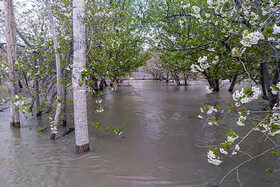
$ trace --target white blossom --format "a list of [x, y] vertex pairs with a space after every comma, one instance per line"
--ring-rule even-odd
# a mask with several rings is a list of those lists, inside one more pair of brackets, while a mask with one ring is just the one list
[[236, 48], [235, 48], [233, 48], [231, 52], [233, 56], [234, 55], [239, 52], [237, 50]]
[[191, 66], [191, 71], [194, 72], [202, 72], [208, 68], [210, 67], [210, 66], [207, 61], [207, 56], [203, 56], [205, 57], [200, 57], [198, 60], [199, 65], [193, 64]]
[[237, 125], [240, 126], [245, 126], [245, 125], [244, 121], [245, 122], [247, 118], [246, 116], [242, 116], [242, 115], [238, 118]]
[[227, 141], [229, 141], [233, 142], [240, 137], [238, 135], [234, 133], [235, 134], [231, 136], [227, 136]]
[[190, 7], [190, 3], [189, 3], [185, 5], [182, 5], [182, 8], [185, 9], [189, 7]]
[[273, 28], [273, 34], [279, 34], [280, 32], [280, 26], [274, 25]]
[[233, 95], [232, 94], [233, 100], [243, 103], [241, 104], [247, 103], [259, 98], [261, 94], [261, 92], [260, 88], [256, 87], [252, 87], [251, 90], [252, 93], [250, 93], [246, 95], [244, 92], [244, 88], [240, 89], [242, 90], [240, 91], [237, 90]]
[[278, 90], [271, 86], [270, 89], [271, 87], [271, 91], [273, 95], [277, 95], [278, 91]]
[[96, 99], [96, 103], [102, 103], [102, 99], [98, 99], [97, 101]]
[[262, 33], [258, 31], [252, 32], [253, 33], [248, 33], [248, 32], [246, 29], [243, 33], [243, 37], [241, 41], [240, 42], [243, 46], [247, 47], [251, 47], [253, 44], [257, 44], [260, 39], [264, 39], [264, 37]]
[[221, 153], [227, 155], [229, 153], [226, 151], [222, 148], [219, 149]]
[[222, 162], [221, 158], [219, 156], [215, 155], [213, 151], [209, 150], [207, 154], [208, 160], [208, 162], [217, 166], [221, 164]]
[[240, 147], [239, 144], [236, 144], [235, 146], [235, 150], [238, 151], [240, 151]]
[[213, 113], [214, 112], [218, 112], [218, 110], [213, 106], [211, 106], [207, 112], [208, 115]]
[[204, 112], [203, 108], [200, 108], [201, 113], [205, 113]]
[[200, 12], [200, 8], [197, 6], [193, 6], [192, 9], [193, 9], [195, 14], [199, 14]]

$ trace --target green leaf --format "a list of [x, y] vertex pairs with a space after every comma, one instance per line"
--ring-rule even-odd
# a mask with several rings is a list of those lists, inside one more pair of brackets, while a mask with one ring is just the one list
[[272, 175], [275, 170], [276, 169], [267, 168], [265, 171]]
[[81, 87], [83, 86], [83, 81], [82, 81], [77, 84]]
[[41, 129], [37, 129], [36, 131], [39, 135], [40, 134], [42, 133]]
[[102, 124], [97, 122], [93, 122], [89, 124], [92, 125], [99, 129], [101, 129]]
[[271, 151], [272, 156], [277, 157], [277, 156], [280, 157], [280, 156], [279, 152], [275, 151]]
[[103, 97], [104, 95], [103, 91], [102, 93], [101, 91], [98, 95], [99, 97]]

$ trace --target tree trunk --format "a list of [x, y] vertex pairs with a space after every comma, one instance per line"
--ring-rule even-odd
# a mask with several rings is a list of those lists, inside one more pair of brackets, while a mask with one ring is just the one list
[[177, 86], [180, 86], [180, 81], [179, 76], [175, 73], [171, 71], [171, 74], [173, 78], [176, 83]]
[[[64, 82], [62, 92], [62, 105], [63, 117], [62, 122], [63, 126], [66, 126], [67, 124], [67, 83]], [[66, 59], [66, 63], [69, 67], [70, 63], [71, 55], [73, 52], [73, 45], [71, 41], [70, 46], [70, 47], [67, 52]], [[68, 74], [66, 69], [64, 67], [63, 73], [62, 73], [64, 78], [66, 79], [68, 78]]]
[[260, 78], [262, 90], [263, 95], [263, 99], [267, 100], [268, 98], [268, 97], [265, 84], [264, 69], [264, 63], [261, 63], [260, 66], [261, 67], [260, 72]]
[[[85, 18], [85, 0], [73, 0], [73, 25], [74, 47], [74, 55], [72, 77], [73, 94], [74, 106], [74, 115], [75, 135], [76, 151], [78, 154], [90, 151], [89, 150], [89, 142], [87, 118], [87, 112], [86, 93], [85, 82], [82, 78], [81, 73], [85, 69], [86, 65], [86, 51]], [[83, 82], [82, 87], [78, 84]]]
[[231, 84], [228, 90], [230, 92], [232, 92], [234, 88], [238, 75], [236, 73], [233, 77], [232, 81], [231, 79]]
[[23, 88], [22, 84], [20, 80], [18, 80], [18, 87], [22, 89]]
[[187, 86], [187, 81], [189, 76], [185, 73], [184, 74], [184, 85]]
[[[7, 48], [7, 57], [9, 68], [9, 80], [10, 94], [12, 99], [14, 99], [16, 95], [16, 91], [15, 76], [14, 64], [16, 63], [16, 30], [14, 14], [13, 9], [13, 0], [6, 0], [4, 1], [5, 11], [5, 29]], [[20, 118], [19, 111], [15, 103], [16, 102], [12, 102], [12, 118], [10, 124], [16, 127], [16, 128], [20, 128]]]
[[[39, 84], [39, 79], [38, 81], [39, 77], [38, 72], [37, 72], [35, 74], [35, 82], [34, 86], [35, 96], [35, 102], [36, 116], [41, 116], [42, 112], [40, 108], [40, 99]], [[34, 53], [33, 66], [35, 67], [37, 67], [37, 61], [37, 57], [36, 53]], [[36, 68], [37, 71], [39, 70]]]
[[59, 122], [59, 120], [61, 112], [61, 104], [62, 86], [61, 82], [62, 74], [62, 69], [60, 63], [60, 58], [58, 50], [58, 46], [57, 35], [55, 29], [55, 23], [53, 17], [49, 0], [46, 0], [46, 5], [49, 18], [50, 26], [51, 28], [54, 45], [55, 54], [56, 62], [56, 68], [57, 86], [57, 103], [56, 112], [53, 124], [53, 126], [50, 139], [55, 139], [55, 135], [53, 135], [57, 133], [57, 131], [56, 129]]
[[169, 82], [169, 70], [166, 70], [166, 82]]
[[277, 95], [273, 95], [271, 90], [271, 86], [272, 84], [276, 84], [278, 82], [279, 78], [279, 72], [277, 66], [275, 69], [274, 73], [274, 77], [272, 81], [271, 80], [269, 77], [269, 70], [266, 63], [263, 63], [263, 75], [266, 88], [266, 90], [268, 94], [267, 100], [268, 98], [269, 102], [269, 106], [272, 108], [274, 105], [279, 103], [279, 97], [277, 93]]
[[213, 90], [215, 92], [219, 92], [219, 80], [218, 79], [213, 81], [208, 79], [207, 80], [209, 84]]
[[104, 86], [102, 81], [101, 79], [99, 86], [99, 90], [102, 91], [104, 90]]

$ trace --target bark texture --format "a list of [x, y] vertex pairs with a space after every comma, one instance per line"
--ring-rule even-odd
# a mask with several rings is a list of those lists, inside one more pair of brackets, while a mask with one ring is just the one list
[[74, 57], [73, 61], [72, 82], [73, 89], [74, 111], [75, 138], [76, 147], [76, 151], [78, 154], [90, 151], [89, 150], [89, 140], [88, 131], [87, 110], [86, 95], [85, 82], [82, 78], [81, 73], [85, 69], [86, 65], [86, 46], [85, 23], [85, 0], [73, 0], [73, 25], [74, 47]]
[[267, 65], [267, 63], [262, 63], [261, 66], [261, 73], [263, 81], [261, 82], [262, 84], [263, 89], [265, 90], [266, 87], [266, 91], [267, 95], [265, 95], [264, 99], [267, 99], [269, 102], [270, 107], [271, 107], [272, 109], [275, 104], [279, 104], [279, 94], [275, 95], [272, 94], [272, 92], [271, 85], [273, 84], [275, 85], [279, 80], [279, 72], [277, 66], [276, 67], [274, 71], [273, 79], [271, 80], [270, 76], [269, 75], [269, 69]]
[[[9, 68], [9, 86], [11, 98], [14, 99], [16, 95], [16, 91], [17, 91], [15, 82], [15, 72], [14, 65], [16, 62], [16, 29], [14, 13], [13, 8], [13, 0], [6, 0], [4, 1], [5, 13], [5, 32], [6, 36], [7, 52], [7, 57]], [[11, 120], [10, 124], [16, 127], [16, 128], [20, 128], [20, 115], [16, 105], [15, 102], [12, 102], [12, 109]]]

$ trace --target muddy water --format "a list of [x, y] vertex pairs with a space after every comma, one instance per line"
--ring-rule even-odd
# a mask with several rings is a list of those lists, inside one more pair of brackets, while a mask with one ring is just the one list
[[[48, 123], [46, 117], [29, 119], [24, 119], [22, 129], [11, 129], [8, 123], [9, 111], [0, 113], [0, 186], [65, 186], [69, 187], [84, 186], [118, 186], [122, 187], [147, 186], [214, 186], [233, 167], [248, 157], [244, 156], [229, 159], [225, 158], [225, 164], [221, 167], [216, 167], [207, 163], [207, 146], [216, 144], [225, 140], [225, 133], [229, 128], [233, 128], [242, 135], [232, 120], [228, 120], [222, 128], [204, 128], [200, 120], [196, 117], [200, 106], [207, 104], [218, 104], [223, 103], [230, 97], [225, 88], [218, 94], [205, 95], [205, 82], [201, 81], [190, 82], [190, 87], [180, 87], [162, 82], [152, 81], [130, 81], [131, 86], [118, 87], [117, 91], [107, 93], [103, 103], [106, 110], [102, 113], [95, 113], [95, 98], [88, 97], [88, 109], [89, 121], [98, 121], [105, 125], [113, 125], [120, 126], [125, 123], [129, 123], [129, 128], [124, 133], [127, 139], [119, 139], [116, 135], [102, 132], [93, 127], [89, 127], [91, 152], [83, 155], [75, 155], [74, 132], [61, 140], [52, 141], [48, 140], [49, 131], [44, 132], [40, 135], [36, 133], [36, 129]], [[240, 179], [244, 186], [279, 186], [279, 174], [272, 176], [265, 174], [264, 170], [268, 167], [279, 166], [279, 162], [269, 163], [269, 156], [265, 160], [253, 162], [239, 170]], [[221, 186], [237, 186], [236, 173], [232, 173]], [[265, 148], [265, 145], [256, 145], [252, 144], [253, 148], [257, 152]], [[60, 128], [58, 132], [62, 132], [66, 129]], [[257, 137], [251, 137], [253, 143]]]

